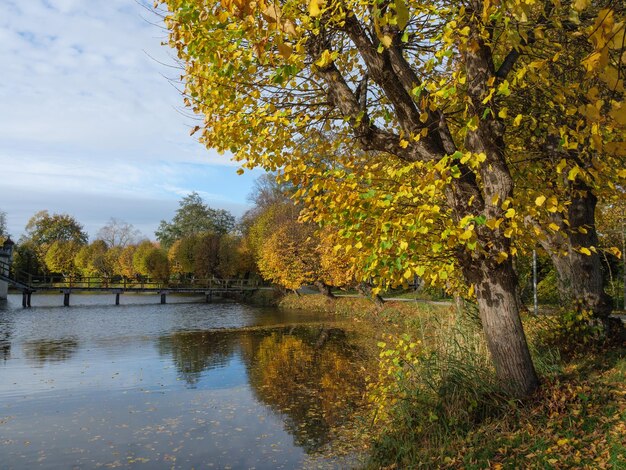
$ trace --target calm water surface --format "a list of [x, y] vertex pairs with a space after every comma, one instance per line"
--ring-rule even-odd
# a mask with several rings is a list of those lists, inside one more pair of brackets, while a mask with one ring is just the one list
[[122, 306], [113, 306], [113, 296], [72, 295], [72, 307], [62, 307], [62, 296], [33, 296], [33, 309], [21, 309], [21, 296], [10, 296], [8, 303], [0, 303], [0, 468], [253, 468], [347, 468], [357, 463], [354, 457], [330, 457], [328, 451], [336, 431], [351, 420], [362, 393], [366, 355], [362, 336], [336, 320], [316, 314], [246, 306], [234, 303], [192, 303], [190, 298], [168, 297], [168, 305], [159, 305], [157, 296], [122, 296]]

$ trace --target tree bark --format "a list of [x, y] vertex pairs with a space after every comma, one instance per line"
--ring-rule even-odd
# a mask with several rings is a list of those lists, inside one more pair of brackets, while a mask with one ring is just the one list
[[331, 287], [321, 281], [317, 281], [313, 284], [317, 287], [321, 294], [328, 298], [332, 299], [336, 299], [335, 298], [334, 294], [332, 294], [331, 289]]
[[384, 306], [384, 299], [378, 294], [372, 296], [372, 289], [370, 285], [366, 283], [359, 283], [356, 288], [362, 296], [369, 298], [373, 301], [377, 308], [380, 309]]
[[503, 387], [511, 394], [518, 397], [524, 397], [529, 395], [539, 387], [539, 381], [530, 354], [519, 314], [518, 296], [516, 291], [517, 279], [511, 263], [507, 261], [497, 265], [494, 260], [485, 259], [466, 267], [464, 271], [467, 278], [474, 281], [476, 295], [482, 327], [486, 337], [488, 348], [492, 357], [498, 379]]
[[[595, 208], [598, 200], [589, 188], [579, 183], [568, 207], [568, 227], [560, 217], [559, 223], [561, 231], [567, 234], [558, 233], [546, 236], [540, 243], [550, 257], [557, 271], [559, 294], [564, 305], [571, 306], [580, 311], [584, 310], [593, 312], [593, 317], [606, 323], [612, 309], [611, 297], [604, 290], [604, 275], [599, 254], [589, 248], [598, 246], [598, 239], [595, 224]], [[591, 254], [587, 255], [581, 253], [576, 249], [582, 247], [590, 249]]]
[[[517, 279], [511, 260], [511, 240], [498, 230], [491, 230], [484, 226], [477, 228], [480, 239], [487, 251], [484, 255], [473, 257], [466, 252], [459, 256], [466, 280], [474, 285], [481, 320], [490, 353], [501, 385], [515, 396], [522, 397], [529, 395], [539, 387], [539, 381], [530, 354], [520, 317], [520, 306], [518, 302]], [[513, 197], [513, 180], [506, 162], [504, 134], [505, 126], [497, 116], [497, 102], [490, 103], [491, 109], [487, 114], [483, 98], [489, 94], [489, 83], [495, 72], [491, 48], [484, 41], [480, 28], [470, 21], [470, 39], [477, 46], [465, 52], [469, 103], [469, 111], [479, 118], [477, 129], [468, 132], [465, 141], [466, 147], [474, 153], [485, 153], [486, 161], [479, 169], [482, 182], [482, 214], [488, 219], [505, 219], [503, 203]], [[508, 258], [498, 263], [499, 253], [507, 254]]]

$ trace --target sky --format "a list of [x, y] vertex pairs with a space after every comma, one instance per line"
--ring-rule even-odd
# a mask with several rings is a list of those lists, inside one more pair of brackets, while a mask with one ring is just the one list
[[229, 157], [203, 147], [188, 132], [197, 123], [183, 107], [181, 95], [172, 81], [180, 77], [172, 51], [162, 44], [167, 35], [150, 5], [142, 0], [0, 0], [0, 210], [7, 214], [8, 233], [18, 240], [29, 218], [39, 210], [70, 214], [80, 222], [93, 239], [98, 230], [112, 217], [131, 223], [145, 235], [154, 239], [154, 231], [162, 219], [171, 220], [181, 198], [196, 190], [211, 207], [225, 209], [240, 217], [248, 206], [247, 196], [261, 170], [247, 171], [241, 176], [236, 174], [237, 166]]

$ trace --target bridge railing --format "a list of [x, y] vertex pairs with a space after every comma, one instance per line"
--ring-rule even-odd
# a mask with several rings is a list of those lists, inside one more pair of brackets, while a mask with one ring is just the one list
[[166, 281], [152, 279], [148, 277], [140, 276], [133, 278], [127, 278], [120, 276], [67, 276], [55, 274], [37, 276], [21, 272], [13, 274], [13, 278], [22, 284], [29, 286], [32, 290], [56, 288], [63, 289], [119, 289], [123, 290], [134, 289], [209, 289], [213, 290], [218, 289], [230, 290], [260, 287], [261, 283], [256, 279], [221, 279], [217, 278], [197, 279], [171, 279]]

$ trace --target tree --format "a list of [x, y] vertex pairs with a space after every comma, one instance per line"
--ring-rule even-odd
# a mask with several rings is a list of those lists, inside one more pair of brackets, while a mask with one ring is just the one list
[[4, 242], [9, 235], [7, 229], [7, 225], [6, 212], [2, 211], [0, 211], [0, 244]]
[[[520, 321], [510, 239], [515, 230], [513, 182], [506, 158], [504, 136], [509, 123], [501, 112], [498, 96], [506, 93], [509, 75], [527, 42], [528, 30], [535, 26], [532, 7], [525, 3], [468, 2], [383, 3], [359, 1], [327, 2], [310, 1], [308, 8], [300, 2], [203, 2], [192, 0], [167, 0], [170, 42], [185, 65], [186, 104], [204, 117], [200, 141], [210, 147], [231, 151], [248, 166], [260, 165], [271, 170], [282, 166], [284, 173], [299, 189], [298, 195], [317, 210], [320, 219], [332, 219], [350, 209], [362, 190], [382, 212], [386, 204], [353, 179], [353, 192], [334, 192], [331, 184], [348, 176], [355, 165], [362, 165], [366, 172], [376, 165], [402, 186], [403, 179], [419, 179], [429, 183], [406, 189], [402, 194], [414, 199], [412, 220], [438, 220], [439, 241], [427, 245], [417, 238], [414, 245], [417, 252], [433, 251], [443, 241], [451, 247], [454, 261], [432, 271], [433, 280], [445, 281], [452, 269], [460, 271], [466, 284], [475, 293], [489, 348], [500, 380], [513, 394], [526, 395], [539, 386]], [[421, 272], [409, 255], [398, 263], [380, 259], [368, 252], [367, 274], [382, 278], [381, 283], [398, 283]], [[328, 162], [311, 158], [300, 140], [307, 138], [319, 149], [317, 153], [337, 161], [329, 174]], [[377, 245], [394, 243], [393, 224]], [[315, 175], [329, 179], [325, 189], [310, 183]], [[446, 205], [427, 204], [425, 194], [440, 198]], [[329, 142], [316, 137], [322, 128], [334, 136]], [[353, 154], [354, 143], [359, 145], [363, 154]], [[353, 234], [360, 230], [353, 225], [347, 231]]]
[[151, 242], [147, 240], [139, 244], [134, 251], [133, 256], [133, 268], [137, 274], [148, 277], [161, 283], [167, 282], [170, 274], [170, 270], [167, 252], [161, 248], [156, 246]]
[[158, 240], [164, 248], [168, 249], [176, 240], [184, 237], [207, 232], [215, 233], [220, 235], [227, 233], [233, 229], [235, 224], [235, 219], [228, 211], [220, 209], [213, 209], [207, 206], [201, 198], [196, 192], [192, 192], [191, 194], [185, 197], [179, 202], [179, 206], [174, 217], [171, 222], [161, 221], [158, 229], [155, 233]]
[[[72, 253], [77, 252], [79, 247], [87, 244], [88, 236], [76, 219], [67, 214], [50, 214], [45, 210], [38, 212], [30, 218], [25, 228], [25, 234], [19, 239], [19, 244], [27, 243], [34, 249], [37, 254], [39, 264], [45, 266], [53, 272], [60, 272], [68, 275], [76, 272], [76, 267], [66, 258]], [[48, 251], [56, 242], [56, 245], [52, 254], [48, 257]], [[51, 266], [57, 267], [53, 270]]]
[[259, 253], [258, 265], [261, 275], [266, 279], [292, 290], [298, 289], [304, 285], [320, 282], [319, 275], [320, 270], [319, 257], [316, 251], [316, 242], [312, 239], [313, 231], [311, 227], [303, 224], [299, 224], [296, 220], [292, 220], [275, 227], [271, 234], [264, 241]]
[[138, 272], [134, 265], [134, 255], [137, 248], [135, 245], [129, 245], [124, 248], [120, 252], [117, 260], [118, 272], [120, 275], [127, 279], [132, 279], [137, 276]]
[[156, 248], [154, 244], [148, 240], [145, 240], [135, 247], [133, 251], [132, 260], [132, 266], [135, 273], [145, 276], [149, 276], [149, 268], [147, 262], [147, 258], [150, 253]]
[[156, 280], [163, 284], [169, 280], [170, 272], [169, 264], [166, 251], [155, 247], [153, 249], [147, 252], [144, 261], [146, 272], [145, 272], [151, 279]]
[[193, 271], [196, 276], [201, 279], [205, 279], [219, 275], [218, 271], [219, 261], [220, 237], [218, 234], [207, 232], [198, 235], [194, 248], [193, 255], [194, 267]]
[[21, 242], [15, 246], [13, 261], [11, 267], [12, 273], [22, 280], [27, 280], [27, 275], [38, 276], [44, 275], [46, 271], [45, 261], [40, 258], [36, 249], [32, 242]]
[[138, 243], [142, 237], [144, 238], [139, 230], [135, 229], [133, 225], [121, 220], [112, 217], [107, 224], [99, 230], [95, 239], [104, 241], [108, 247], [119, 247], [124, 248], [128, 245]]
[[168, 258], [173, 270], [184, 274], [190, 274], [194, 273], [196, 247], [198, 243], [198, 235], [191, 235], [179, 239], [174, 242], [168, 251]]
[[84, 276], [99, 276], [107, 279], [112, 277], [118, 269], [118, 265], [117, 261], [121, 252], [121, 247], [116, 247], [108, 248], [107, 243], [103, 240], [95, 240], [94, 242], [81, 248], [76, 255], [75, 260], [75, 264]]
[[231, 234], [221, 236], [218, 254], [218, 261], [217, 272], [221, 278], [227, 278], [244, 277], [249, 270], [246, 264], [245, 252], [242, 249], [242, 237]]
[[516, 199], [527, 202], [523, 211], [528, 232], [537, 236], [525, 238], [526, 249], [539, 243], [549, 255], [558, 272], [559, 288], [564, 306], [593, 312], [595, 317], [606, 322], [610, 311], [610, 299], [604, 292], [602, 262], [595, 225], [595, 210], [598, 202], [612, 197], [616, 187], [626, 174], [615, 169], [624, 166], [623, 152], [618, 149], [624, 139], [623, 83], [619, 83], [620, 58], [624, 44], [618, 42], [624, 35], [624, 29], [617, 17], [624, 17], [624, 8], [604, 2], [575, 2], [568, 8], [570, 17], [562, 17], [563, 28], [552, 28], [551, 17], [562, 13], [557, 6], [548, 5], [540, 22], [540, 37], [531, 34], [532, 53], [519, 59], [528, 63], [523, 80], [518, 81], [515, 92], [506, 99], [507, 112], [516, 117], [516, 125], [509, 128], [507, 135], [510, 163], [516, 183]]
[[74, 242], [80, 245], [86, 244], [88, 240], [88, 235], [83, 229], [82, 225], [77, 222], [75, 218], [67, 214], [50, 214], [45, 210], [38, 212], [30, 218], [25, 228], [25, 234], [22, 240], [29, 240], [39, 247], [46, 247], [56, 241], [63, 242]]
[[51, 272], [55, 273], [59, 273], [66, 277], [78, 274], [79, 270], [75, 263], [76, 256], [81, 248], [81, 244], [73, 240], [66, 241], [62, 240], [57, 240], [52, 243], [47, 250], [45, 256], [45, 261], [47, 269]]

